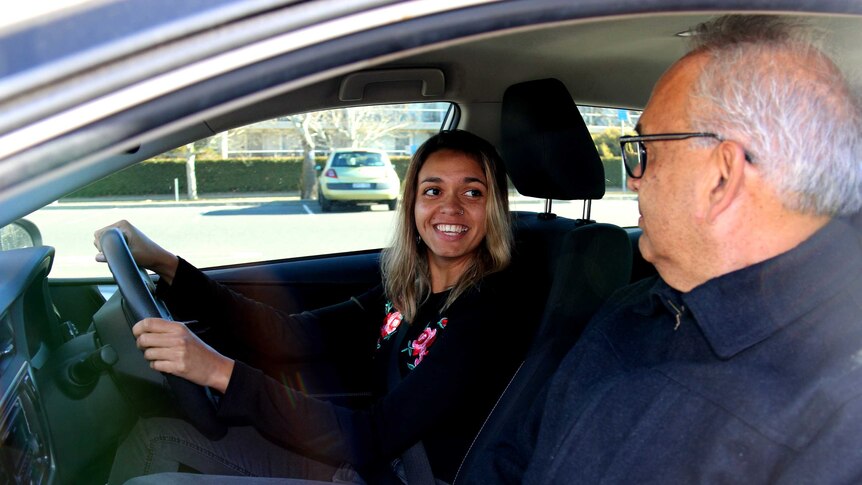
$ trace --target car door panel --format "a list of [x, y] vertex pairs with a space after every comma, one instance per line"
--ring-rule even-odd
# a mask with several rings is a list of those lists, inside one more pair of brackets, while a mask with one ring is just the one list
[[[366, 291], [379, 283], [379, 251], [367, 251], [355, 253], [222, 268], [206, 271], [209, 276], [239, 293], [278, 309], [291, 312], [310, 310], [342, 302]], [[271, 376], [295, 388], [304, 390], [312, 395], [343, 404], [359, 405], [371, 397], [368, 378], [369, 368], [361, 363], [340, 360], [336, 355], [324, 360], [280, 362], [264, 361], [249, 354], [250, 363], [262, 369]]]
[[205, 271], [211, 278], [251, 298], [281, 310], [296, 312], [314, 309], [341, 302], [367, 290], [379, 283], [379, 251], [365, 251], [334, 256], [315, 257], [214, 269]]

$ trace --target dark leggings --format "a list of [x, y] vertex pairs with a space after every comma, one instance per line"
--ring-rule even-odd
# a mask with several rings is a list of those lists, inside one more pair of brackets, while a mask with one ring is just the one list
[[203, 436], [192, 426], [183, 420], [171, 418], [148, 418], [140, 420], [118, 449], [109, 479], [110, 485], [120, 485], [134, 477], [165, 472], [177, 472], [184, 466], [208, 475], [227, 475], [241, 477], [276, 477], [348, 483], [361, 483], [361, 479], [348, 467], [340, 468], [310, 459], [271, 442], [250, 426], [231, 427], [225, 437], [217, 441], [212, 441]]

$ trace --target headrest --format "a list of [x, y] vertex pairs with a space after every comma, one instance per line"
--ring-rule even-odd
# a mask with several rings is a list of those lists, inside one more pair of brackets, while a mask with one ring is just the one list
[[558, 79], [543, 79], [520, 83], [509, 87], [503, 95], [501, 125], [501, 153], [511, 180], [521, 194], [537, 198], [566, 200], [583, 199], [600, 199], [605, 193], [604, 169], [596, 148], [585, 123], [565, 86]]

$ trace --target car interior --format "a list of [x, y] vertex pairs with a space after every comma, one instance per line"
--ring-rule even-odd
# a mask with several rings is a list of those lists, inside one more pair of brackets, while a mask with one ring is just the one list
[[[689, 29], [721, 12], [671, 9], [649, 13], [633, 9], [594, 17], [572, 6], [551, 13], [549, 8], [495, 9], [491, 6], [443, 12], [371, 29], [279, 55], [171, 91], [8, 156], [16, 166], [41, 166], [30, 177], [32, 187], [5, 178], [3, 222], [16, 220], [101, 177], [193, 141], [255, 122], [319, 109], [439, 100], [454, 104], [441, 128], [467, 129], [491, 141], [503, 156], [511, 184], [518, 194], [543, 200], [543, 210], [514, 210], [515, 246], [512, 270], [537, 305], [527, 326], [532, 342], [522, 364], [465, 456], [459, 476], [476, 460], [494, 451], [492, 442], [522, 416], [596, 310], [615, 289], [656, 273], [637, 248], [641, 229], [606, 223], [591, 214], [591, 205], [605, 195], [607, 181], [599, 154], [577, 105], [642, 110], [657, 79], [670, 64], [686, 52]], [[4, 483], [105, 483], [117, 445], [140, 415], [195, 413], [195, 408], [176, 409], [178, 387], [169, 387], [161, 375], [149, 370], [128, 329], [137, 316], [119, 277], [53, 278], [55, 249], [46, 241], [31, 248], [0, 250], [0, 476]], [[379, 279], [379, 248], [205, 268], [208, 275], [234, 290], [279, 309], [298, 312], [341, 302], [375, 285]], [[314, 361], [273, 361], [235, 347], [231, 342], [216, 342], [215, 346], [314, 396], [348, 405], [363, 405], [371, 395], [362, 376], [368, 369], [333, 355]], [[860, 18], [852, 15], [803, 15], [826, 34], [839, 65], [851, 69], [862, 62]], [[205, 29], [162, 44], [160, 50], [185, 53], [189, 62], [215, 56], [214, 52], [182, 50], [209, 34]], [[125, 66], [146, 61], [160, 52], [153, 48], [104, 65], [112, 77]], [[223, 29], [243, 27], [288, 13], [284, 10], [244, 17]], [[578, 201], [582, 217], [555, 215], [553, 202]], [[125, 278], [152, 290], [152, 278], [131, 267]], [[96, 73], [82, 70], [68, 80], [84, 83]], [[119, 283], [121, 291], [102, 291]], [[860, 92], [859, 78], [850, 78]], [[44, 85], [35, 94], [50, 92]]]

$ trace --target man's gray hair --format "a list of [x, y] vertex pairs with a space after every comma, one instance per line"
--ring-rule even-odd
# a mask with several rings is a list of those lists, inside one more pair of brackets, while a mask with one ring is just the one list
[[725, 16], [697, 27], [693, 54], [704, 53], [710, 57], [693, 90], [692, 126], [695, 130], [713, 132], [742, 144], [767, 181], [775, 187], [785, 207], [804, 213], [833, 216], [851, 214], [862, 209], [862, 135], [859, 104], [837, 66], [815, 44], [811, 31], [788, 18], [765, 16]]

